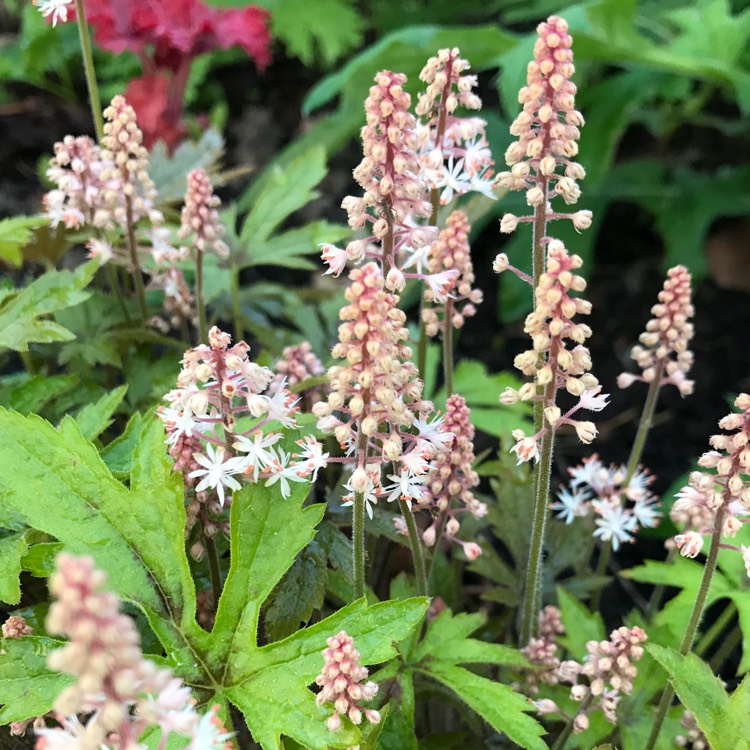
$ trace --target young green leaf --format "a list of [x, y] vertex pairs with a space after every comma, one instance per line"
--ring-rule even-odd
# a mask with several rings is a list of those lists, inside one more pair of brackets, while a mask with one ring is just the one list
[[78, 383], [78, 378], [73, 375], [59, 375], [51, 376], [36, 375], [29, 377], [25, 377], [16, 383], [0, 386], [0, 405], [23, 414], [38, 413], [43, 410], [45, 406], [56, 398], [72, 389]]
[[26, 636], [18, 639], [12, 638], [4, 639], [0, 651], [0, 725], [42, 715], [51, 710], [55, 700], [62, 690], [75, 680], [71, 675], [51, 671], [47, 666], [47, 658], [50, 651], [63, 645], [62, 642], [39, 636]]
[[0, 539], [0, 601], [12, 604], [19, 604], [21, 597], [19, 577], [22, 569], [21, 560], [27, 549], [26, 533], [15, 533]]
[[47, 218], [43, 216], [17, 216], [0, 220], [0, 258], [15, 267], [20, 267], [23, 262], [22, 248], [30, 241], [34, 229], [47, 223]]
[[127, 391], [127, 385], [123, 385], [105, 395], [95, 403], [84, 406], [76, 415], [75, 419], [83, 436], [86, 440], [93, 441], [101, 435], [113, 421], [112, 417], [120, 405]]
[[91, 295], [85, 289], [99, 266], [95, 261], [91, 261], [78, 268], [75, 272], [65, 271], [48, 271], [25, 288], [4, 298], [0, 303], [0, 350], [6, 348], [18, 351], [27, 351], [30, 343], [46, 343], [72, 340], [74, 336], [69, 330], [43, 317], [59, 310], [77, 305], [87, 299]]
[[496, 731], [505, 733], [514, 743], [527, 750], [547, 750], [547, 745], [541, 738], [546, 729], [527, 713], [533, 709], [527, 698], [514, 691], [511, 687], [475, 674], [461, 667], [436, 661], [421, 671], [453, 690], [466, 704], [486, 720]]
[[606, 639], [606, 633], [602, 618], [598, 612], [592, 613], [582, 604], [561, 587], [557, 587], [558, 599], [562, 619], [566, 634], [560, 640], [574, 658], [579, 659], [587, 655], [586, 643], [593, 640], [598, 641]]
[[144, 423], [144, 417], [137, 411], [128, 422], [123, 433], [101, 450], [101, 458], [113, 474], [119, 478], [129, 476], [131, 470], [133, 455], [138, 443]]

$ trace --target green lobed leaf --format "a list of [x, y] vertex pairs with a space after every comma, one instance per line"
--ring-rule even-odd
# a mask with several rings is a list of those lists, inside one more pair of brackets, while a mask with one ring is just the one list
[[266, 750], [278, 748], [280, 734], [287, 735], [314, 750], [325, 750], [326, 746], [343, 747], [356, 743], [356, 732], [329, 733], [325, 725], [326, 710], [315, 706], [314, 697], [308, 688], [324, 665], [321, 653], [328, 637], [344, 630], [354, 639], [363, 664], [377, 664], [396, 655], [394, 644], [408, 635], [424, 616], [428, 603], [425, 598], [413, 598], [408, 600], [383, 602], [368, 607], [364, 600], [358, 600], [322, 621], [298, 632], [286, 639], [258, 649], [246, 640], [237, 645], [245, 651], [237, 654], [245, 665], [245, 676], [238, 676], [237, 683], [224, 689], [224, 693], [242, 710], [254, 738]]
[[45, 406], [58, 396], [72, 389], [78, 381], [77, 375], [58, 375], [54, 376], [34, 375], [7, 387], [0, 387], [0, 404], [5, 407], [24, 414], [41, 412]]
[[580, 659], [587, 654], [586, 643], [593, 640], [598, 641], [606, 639], [605, 627], [600, 613], [591, 613], [585, 606], [572, 596], [563, 587], [558, 587], [557, 591], [562, 620], [565, 630], [565, 634], [560, 640], [574, 658]]
[[0, 220], [0, 258], [15, 267], [20, 267], [23, 262], [22, 248], [29, 242], [35, 229], [49, 222], [44, 216], [17, 216]]
[[60, 641], [40, 636], [26, 636], [18, 639], [2, 639], [0, 650], [0, 725], [42, 715], [52, 709], [55, 700], [62, 690], [74, 681], [74, 676], [53, 672], [47, 666], [47, 659], [49, 652], [63, 645]]
[[90, 292], [84, 290], [93, 277], [99, 264], [95, 261], [90, 261], [74, 271], [48, 271], [25, 288], [3, 299], [0, 303], [0, 349], [5, 348], [21, 351], [27, 351], [30, 343], [46, 343], [71, 340], [74, 336], [69, 330], [49, 320], [45, 320], [41, 317], [78, 304], [90, 297]]
[[133, 455], [138, 443], [145, 419], [139, 412], [135, 412], [128, 422], [123, 433], [102, 449], [101, 454], [102, 459], [114, 476], [129, 476], [131, 470]]
[[[694, 654], [682, 655], [676, 650], [649, 643], [645, 648], [667, 671], [680, 701], [694, 716], [713, 750], [746, 750], [750, 745], [750, 714], [747, 710], [747, 688], [740, 688], [742, 691], [736, 703], [730, 708], [730, 701], [719, 679], [707, 664]], [[746, 710], [739, 716], [738, 707]]]
[[163, 445], [163, 428], [156, 419], [144, 430], [134, 460], [130, 491], [114, 478], [100, 458], [94, 446], [85, 440], [75, 422], [67, 416], [58, 429], [36, 416], [26, 417], [0, 409], [0, 443], [5, 460], [0, 463], [0, 486], [7, 507], [23, 516], [29, 525], [57, 538], [73, 554], [89, 554], [108, 575], [109, 585], [119, 596], [142, 609], [172, 659], [183, 669], [182, 675], [188, 679], [198, 668], [190, 637], [199, 630], [194, 621], [195, 594], [184, 546], [185, 514], [180, 476], [173, 473]]
[[27, 549], [26, 533], [15, 533], [0, 539], [0, 600], [9, 604], [18, 604], [21, 598], [21, 594], [19, 577], [22, 569], [21, 560]]
[[44, 542], [29, 546], [21, 558], [21, 565], [23, 570], [28, 571], [31, 575], [41, 578], [48, 578], [54, 570], [56, 557], [63, 549], [63, 545], [58, 542]]
[[511, 687], [475, 674], [461, 667], [436, 661], [429, 664], [429, 668], [421, 670], [434, 679], [450, 688], [473, 710], [481, 716], [497, 731], [505, 733], [511, 740], [526, 750], [547, 750], [547, 745], [541, 738], [546, 729], [527, 713], [533, 709], [527, 698], [515, 692]]
[[[265, 242], [289, 215], [307, 204], [318, 196], [315, 188], [326, 175], [326, 152], [322, 146], [315, 146], [293, 159], [282, 169], [278, 166], [270, 171], [261, 192], [256, 196], [242, 227], [240, 239], [248, 248], [248, 259], [252, 260], [254, 246]], [[238, 202], [240, 209], [247, 208], [241, 196]]]
[[304, 0], [284, 0], [280, 2], [269, 2], [262, 3], [271, 10], [271, 26], [273, 38], [278, 38], [286, 45], [288, 52], [297, 57], [307, 66], [311, 66], [317, 58], [327, 67], [351, 50], [359, 46], [364, 28], [364, 22], [351, 0], [318, 0], [314, 3]]
[[128, 388], [126, 384], [104, 395], [95, 403], [86, 405], [76, 414], [75, 419], [83, 436], [86, 440], [93, 441], [112, 424], [114, 414], [120, 405]]

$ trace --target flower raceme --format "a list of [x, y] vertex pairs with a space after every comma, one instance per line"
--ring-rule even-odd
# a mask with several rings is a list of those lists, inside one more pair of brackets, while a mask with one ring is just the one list
[[[52, 669], [73, 675], [77, 680], [60, 693], [54, 707], [61, 718], [61, 728], [37, 728], [37, 750], [62, 750], [69, 748], [118, 750], [136, 747], [147, 729], [159, 727], [162, 747], [171, 732], [189, 739], [188, 750], [224, 750], [230, 736], [221, 725], [213, 709], [203, 716], [197, 713], [190, 689], [168, 669], [161, 669], [142, 655], [139, 636], [132, 619], [120, 612], [120, 602], [115, 595], [103, 590], [107, 577], [95, 568], [90, 558], [61, 554], [56, 560], [56, 570], [50, 578], [50, 589], [56, 600], [51, 606], [46, 625], [49, 633], [69, 636], [68, 644], [50, 653], [49, 664]], [[77, 718], [77, 714], [88, 715], [84, 724]]]
[[[750, 448], [750, 394], [742, 393], [735, 401], [735, 406], [741, 411], [732, 413], [720, 420], [719, 425], [726, 433], [711, 436], [710, 443], [714, 450], [704, 453], [698, 463], [705, 471], [696, 471], [690, 475], [689, 484], [678, 493], [671, 512], [673, 519], [678, 522], [690, 522], [692, 526], [673, 539], [683, 556], [694, 557], [702, 550], [704, 536], [713, 532], [720, 511], [723, 519], [721, 532], [724, 537], [734, 537], [750, 514]], [[722, 543], [720, 547], [741, 553], [750, 577], [750, 547]]]
[[316, 684], [322, 687], [315, 700], [319, 706], [329, 703], [333, 704], [334, 712], [328, 719], [327, 723], [329, 730], [336, 733], [342, 726], [341, 717], [346, 715], [355, 726], [361, 724], [363, 716], [371, 723], [376, 724], [380, 722], [380, 714], [377, 710], [361, 707], [361, 701], [371, 701], [378, 692], [378, 685], [373, 681], [363, 682], [368, 676], [368, 669], [360, 665], [360, 653], [356, 650], [353, 639], [344, 631], [340, 631], [337, 635], [327, 639], [328, 648], [322, 651], [325, 662], [320, 675], [316, 679]]
[[643, 372], [640, 376], [623, 372], [618, 378], [618, 385], [624, 389], [636, 381], [651, 383], [660, 374], [660, 385], [673, 384], [683, 396], [693, 393], [694, 382], [686, 377], [692, 365], [693, 355], [688, 347], [693, 334], [693, 326], [690, 320], [694, 313], [691, 297], [691, 275], [683, 265], [669, 269], [663, 288], [658, 294], [658, 303], [650, 309], [654, 317], [648, 321], [645, 332], [639, 336], [640, 344], [633, 347], [631, 355]]
[[[432, 411], [433, 403], [422, 400], [422, 385], [416, 367], [411, 361], [412, 349], [404, 343], [408, 338], [404, 313], [396, 307], [398, 297], [387, 291], [381, 269], [373, 262], [350, 271], [350, 284], [345, 293], [347, 303], [340, 311], [339, 341], [332, 351], [333, 357], [343, 361], [328, 370], [330, 390], [327, 401], [316, 404], [312, 411], [318, 418], [318, 426], [324, 433], [334, 433], [347, 455], [346, 460], [355, 462], [356, 469], [347, 488], [352, 492], [365, 492], [368, 513], [372, 515], [372, 506], [384, 493], [390, 499], [420, 500], [421, 486], [427, 476], [428, 462], [440, 440], [453, 439], [425, 420]], [[390, 461], [398, 467], [389, 486], [382, 486], [380, 464]], [[415, 424], [422, 426], [418, 435], [408, 432]]]
[[427, 284], [424, 294], [423, 318], [428, 336], [435, 336], [446, 324], [461, 329], [465, 318], [475, 315], [475, 305], [480, 304], [482, 300], [482, 291], [473, 287], [475, 279], [470, 254], [470, 248], [468, 239], [471, 228], [465, 213], [457, 210], [449, 215], [445, 227], [430, 248], [429, 272], [434, 277], [445, 271], [453, 271], [457, 272], [451, 296], [439, 303], [431, 286]]
[[[583, 343], [591, 334], [591, 329], [585, 324], [572, 322], [575, 314], [590, 314], [591, 304], [582, 298], [571, 296], [571, 292], [582, 292], [586, 285], [585, 279], [574, 272], [583, 265], [580, 257], [568, 253], [562, 242], [552, 239], [547, 250], [546, 272], [542, 273], [535, 291], [536, 307], [526, 318], [524, 330], [532, 338], [532, 348], [518, 355], [514, 361], [515, 367], [532, 380], [520, 389], [507, 388], [501, 396], [502, 403], [510, 404], [520, 401], [542, 401], [544, 406], [544, 425], [535, 436], [526, 436], [520, 429], [514, 432], [516, 444], [512, 450], [518, 455], [519, 462], [538, 458], [538, 442], [544, 433], [565, 424], [572, 425], [582, 442], [591, 443], [597, 433], [593, 423], [572, 418], [579, 410], [600, 411], [607, 403], [607, 395], [601, 395], [597, 379], [590, 373], [591, 363], [589, 352]], [[555, 402], [556, 392], [562, 388], [578, 399], [578, 403], [563, 414]], [[567, 349], [566, 338], [573, 342], [573, 348]]]
[[[581, 113], [575, 109], [576, 87], [571, 78], [575, 70], [573, 63], [572, 40], [566, 22], [561, 18], [552, 16], [537, 27], [538, 35], [534, 50], [534, 59], [528, 64], [527, 85], [519, 91], [519, 101], [524, 108], [511, 126], [510, 132], [519, 139], [508, 147], [505, 157], [510, 170], [498, 174], [498, 183], [510, 190], [526, 190], [526, 202], [531, 208], [544, 207], [546, 219], [570, 219], [579, 231], [591, 225], [591, 211], [581, 211], [571, 214], [553, 212], [548, 203], [557, 195], [568, 205], [576, 203], [580, 195], [578, 181], [586, 175], [583, 167], [573, 160], [577, 155], [580, 127], [585, 123]], [[519, 222], [533, 222], [534, 216], [519, 217], [507, 213], [501, 221], [501, 232], [513, 233]]]
[[214, 193], [212, 184], [204, 168], [190, 170], [187, 177], [187, 189], [181, 216], [181, 225], [177, 236], [182, 240], [192, 236], [190, 248], [183, 249], [182, 256], [187, 257], [191, 249], [201, 253], [212, 251], [221, 259], [226, 259], [229, 255], [229, 248], [221, 239], [224, 229], [220, 222], [218, 210], [221, 201]]
[[[182, 361], [183, 368], [178, 377], [178, 388], [164, 396], [169, 406], [160, 408], [158, 413], [166, 427], [170, 455], [175, 459], [174, 470], [183, 472], [189, 485], [194, 484], [198, 502], [205, 491], [215, 492], [219, 511], [224, 504], [226, 490], [239, 490], [240, 479], [253, 482], [264, 481], [267, 487], [278, 483], [283, 497], [289, 496], [292, 482], [310, 481], [326, 463], [327, 454], [323, 453], [321, 444], [309, 436], [300, 442], [299, 451], [285, 451], [278, 443], [283, 439], [283, 431], [268, 428], [276, 422], [283, 428], [295, 427], [296, 399], [281, 381], [272, 396], [264, 393], [273, 378], [273, 371], [248, 360], [249, 347], [243, 340], [231, 346], [230, 335], [215, 327], [209, 331], [209, 343], [186, 351]], [[236, 430], [237, 419], [242, 416], [250, 417], [250, 425], [241, 431]], [[189, 523], [195, 521], [199, 508], [196, 502], [188, 508]]]

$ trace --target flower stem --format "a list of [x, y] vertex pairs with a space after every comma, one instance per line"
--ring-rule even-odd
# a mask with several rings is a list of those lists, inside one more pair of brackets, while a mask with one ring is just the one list
[[635, 439], [633, 443], [628, 461], [625, 478], [622, 484], [623, 490], [627, 488], [641, 460], [646, 441], [654, 416], [664, 370], [664, 360], [660, 360], [656, 367], [654, 378], [650, 383], [648, 393], [644, 405]]
[[243, 322], [240, 301], [240, 269], [238, 265], [233, 265], [231, 274], [232, 280], [231, 291], [233, 318], [234, 336], [235, 342], [240, 341], [244, 338]]
[[215, 543], [214, 538], [206, 536], [206, 551], [209, 563], [212, 588], [214, 599], [214, 610], [218, 609], [218, 604], [223, 590], [220, 567], [217, 549]]
[[453, 311], [452, 300], [448, 300], [445, 309], [443, 344], [443, 362], [446, 396], [448, 399], [453, 393], [453, 330], [452, 317]]
[[[684, 656], [688, 654], [692, 647], [704, 609], [713, 576], [717, 565], [722, 529], [726, 512], [726, 501], [719, 508], [716, 513], [710, 548], [706, 561], [703, 575], [696, 599], [685, 634], [681, 643], [679, 653]], [[672, 684], [667, 684], [664, 688], [651, 731], [645, 750], [652, 750], [655, 746], [665, 718], [675, 692]]]
[[538, 615], [541, 605], [542, 565], [543, 549], [547, 515], [547, 509], [554, 439], [554, 432], [551, 428], [542, 438], [541, 456], [536, 468], [536, 476], [532, 534], [531, 538], [524, 601], [523, 617], [520, 630], [521, 634], [520, 645], [525, 646], [534, 635], [538, 626]]
[[583, 700], [577, 712], [568, 718], [568, 721], [552, 747], [552, 750], [563, 750], [564, 747], [574, 728], [574, 722], [577, 715], [584, 712], [592, 702], [592, 694], [589, 692]]
[[413, 560], [417, 594], [420, 596], [427, 596], [428, 590], [428, 586], [426, 568], [422, 544], [412, 509], [408, 501], [401, 499], [400, 502], [401, 510], [407, 525], [409, 539]]
[[355, 600], [361, 598], [365, 595], [365, 502], [364, 493], [356, 492], [354, 496], [353, 511], [352, 534], [353, 560], [354, 588], [354, 596]]
[[90, 36], [85, 11], [84, 0], [76, 0], [76, 15], [83, 60], [84, 69], [97, 139], [100, 143], [104, 135], [102, 111], [96, 78]]
[[200, 343], [206, 344], [208, 341], [208, 334], [206, 310], [204, 298], [203, 252], [198, 249], [196, 263], [196, 302], [199, 321], [199, 337]]
[[113, 293], [124, 316], [126, 322], [130, 322], [130, 318], [122, 291], [115, 271], [111, 264], [105, 264], [106, 272], [109, 285]]
[[142, 320], [145, 325], [148, 319], [148, 310], [145, 295], [145, 290], [137, 252], [137, 244], [135, 236], [132, 200], [129, 196], [125, 196], [127, 232], [127, 240], [132, 267], [132, 274], [139, 302]]

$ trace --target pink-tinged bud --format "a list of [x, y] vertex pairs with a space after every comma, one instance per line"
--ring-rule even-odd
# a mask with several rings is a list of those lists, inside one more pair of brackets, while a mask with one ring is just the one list
[[493, 263], [493, 269], [495, 273], [500, 273], [506, 270], [509, 266], [509, 262], [507, 254], [503, 253], [499, 253], [496, 257]]
[[627, 388], [639, 379], [638, 377], [632, 374], [628, 373], [621, 373], [617, 378], [617, 384], [619, 388], [623, 389]]
[[540, 714], [544, 714], [555, 713], [559, 712], [559, 708], [555, 702], [550, 699], [541, 699], [543, 700], [533, 701], [532, 702]]
[[728, 515], [725, 520], [723, 526], [722, 532], [725, 536], [732, 537], [739, 531], [742, 526], [742, 522], [733, 515]]
[[593, 441], [597, 434], [596, 426], [591, 421], [577, 421], [574, 425], [577, 435], [582, 442], [589, 444]]
[[750, 546], [741, 545], [741, 552], [748, 577], [750, 577]]
[[25, 619], [20, 616], [12, 615], [2, 624], [2, 638], [20, 638], [24, 636], [30, 635], [33, 633], [33, 629], [27, 624]]
[[405, 286], [405, 278], [403, 273], [394, 265], [389, 271], [386, 280], [386, 287], [391, 290], [399, 292], [403, 290]]
[[422, 537], [424, 543], [427, 547], [431, 547], [435, 544], [436, 538], [436, 528], [434, 524], [429, 527], [423, 532]]
[[689, 531], [685, 533], [675, 536], [674, 541], [682, 556], [692, 558], [696, 557], [701, 551], [703, 544], [703, 536], [697, 532], [693, 531]]
[[472, 561], [478, 558], [482, 554], [482, 550], [480, 546], [475, 543], [470, 542], [463, 545], [464, 552], [468, 560]]
[[511, 213], [507, 213], [501, 218], [500, 229], [501, 233], [509, 234], [515, 231], [518, 225], [518, 217]]
[[449, 535], [454, 536], [457, 534], [460, 529], [460, 523], [454, 518], [450, 518], [446, 524], [446, 531]]
[[587, 229], [591, 226], [593, 213], [589, 210], [581, 210], [574, 213], [572, 219], [574, 227], [579, 232]]
[[584, 731], [589, 728], [589, 720], [587, 714], [579, 714], [575, 716], [573, 727], [576, 734]]
[[352, 476], [350, 483], [353, 490], [357, 492], [363, 492], [367, 486], [368, 478], [366, 470], [362, 467], [357, 467]]

